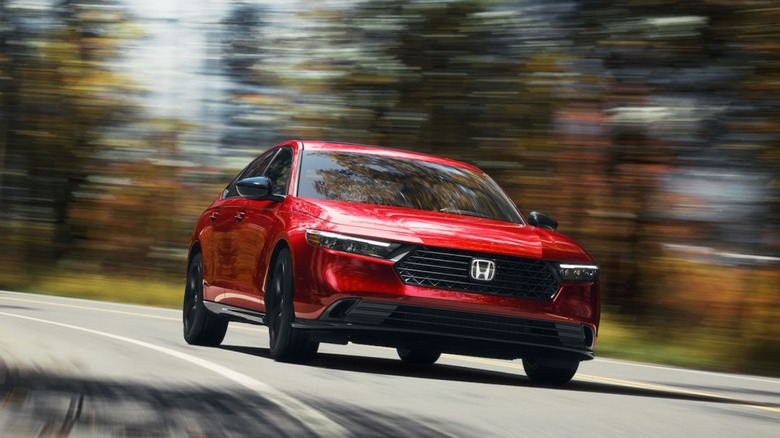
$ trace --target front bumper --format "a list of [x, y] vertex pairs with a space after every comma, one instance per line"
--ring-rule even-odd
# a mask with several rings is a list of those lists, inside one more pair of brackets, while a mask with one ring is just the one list
[[448, 353], [507, 359], [514, 359], [526, 356], [559, 356], [587, 360], [592, 359], [595, 336], [593, 328], [589, 325], [474, 312], [354, 298], [347, 298], [335, 302], [316, 320], [296, 319], [292, 326], [308, 331], [310, 340], [344, 344], [348, 342], [393, 347], [409, 347], [424, 345]]

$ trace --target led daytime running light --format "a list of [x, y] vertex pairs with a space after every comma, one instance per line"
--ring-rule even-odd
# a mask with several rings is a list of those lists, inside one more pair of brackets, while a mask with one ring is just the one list
[[309, 243], [313, 245], [333, 250], [358, 254], [373, 257], [384, 258], [400, 246], [400, 244], [340, 234], [331, 232], [308, 229], [306, 231], [306, 238]]
[[562, 280], [569, 281], [593, 281], [598, 280], [600, 268], [596, 265], [590, 264], [570, 264], [562, 263], [558, 265], [558, 270]]

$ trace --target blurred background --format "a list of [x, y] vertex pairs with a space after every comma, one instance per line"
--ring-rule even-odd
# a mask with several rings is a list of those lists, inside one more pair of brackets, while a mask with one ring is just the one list
[[602, 265], [604, 319], [596, 354], [775, 375], [780, 374], [780, 6], [773, 0], [548, 0], [321, 0], [0, 0], [0, 288], [179, 306], [189, 238], [196, 217], [247, 162], [274, 143], [295, 137], [373, 144], [432, 153], [475, 163], [500, 182], [523, 212], [541, 210], [561, 221], [560, 231], [580, 241]]

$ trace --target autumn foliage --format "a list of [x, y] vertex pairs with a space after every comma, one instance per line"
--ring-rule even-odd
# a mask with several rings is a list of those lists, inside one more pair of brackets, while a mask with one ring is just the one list
[[[602, 265], [605, 313], [643, 330], [659, 343], [689, 337], [736, 368], [776, 374], [780, 328], [780, 279], [778, 177], [780, 166], [780, 6], [759, 2], [631, 0], [540, 2], [508, 1], [343, 1], [300, 9], [225, 1], [223, 10], [193, 18], [151, 19], [113, 1], [62, 1], [43, 8], [0, 0], [0, 287], [22, 287], [38, 277], [62, 274], [181, 277], [193, 220], [246, 161], [284, 138], [310, 138], [371, 144], [433, 153], [475, 163], [498, 179], [524, 214], [538, 209], [560, 220], [560, 231], [581, 241]], [[199, 67], [175, 72], [193, 95], [173, 96], [175, 113], [149, 107], [157, 91], [124, 63], [129, 55], [144, 48], [160, 25], [201, 28], [202, 46], [196, 50], [190, 41], [170, 41], [203, 58]]]

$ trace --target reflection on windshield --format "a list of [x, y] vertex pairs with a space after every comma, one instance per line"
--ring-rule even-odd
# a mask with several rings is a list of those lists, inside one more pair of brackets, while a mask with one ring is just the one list
[[492, 180], [484, 175], [460, 168], [425, 162], [418, 162], [380, 155], [323, 151], [305, 151], [302, 163], [298, 195], [304, 198], [353, 202], [392, 206], [465, 215], [519, 223], [521, 219], [514, 207]]

